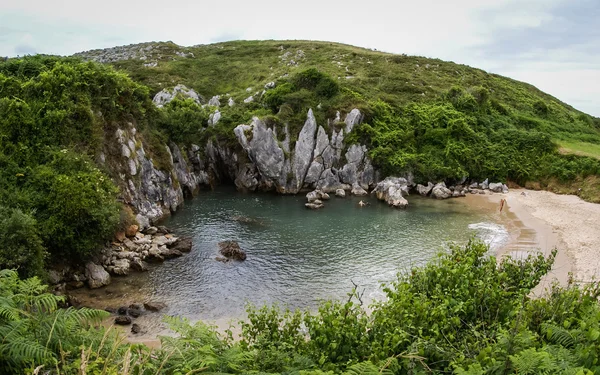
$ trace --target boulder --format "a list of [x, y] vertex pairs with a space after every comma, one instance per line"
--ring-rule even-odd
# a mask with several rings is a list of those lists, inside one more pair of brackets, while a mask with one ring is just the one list
[[352, 186], [351, 194], [355, 196], [364, 196], [368, 195], [368, 192], [361, 187], [358, 183], [354, 183]]
[[128, 315], [134, 318], [138, 318], [142, 313], [141, 310], [134, 308], [129, 308], [127, 311]]
[[306, 194], [306, 197], [309, 203], [315, 202], [314, 201], [319, 199], [320, 197], [317, 191], [315, 190], [316, 191], [312, 191]]
[[131, 331], [133, 334], [137, 334], [137, 333], [141, 332], [141, 328], [138, 324], [134, 323], [131, 327]]
[[[310, 203], [306, 203], [305, 206], [307, 208], [315, 210], [315, 209], [319, 209], [324, 207], [324, 205], [320, 200], [316, 200], [316, 201]], [[317, 203], [318, 202], [320, 203]]]
[[419, 184], [418, 184], [416, 188], [418, 193], [422, 196], [425, 196], [429, 195], [434, 186], [434, 184], [430, 182], [428, 182], [427, 186], [426, 186]]
[[160, 302], [148, 301], [143, 304], [145, 309], [148, 311], [155, 312], [157, 312], [167, 307], [165, 303]]
[[148, 266], [146, 262], [145, 262], [139, 258], [135, 258], [132, 262], [131, 260], [130, 267], [133, 269], [139, 272], [143, 272], [148, 270]]
[[152, 226], [148, 227], [144, 230], [145, 235], [146, 234], [153, 235], [157, 233], [158, 231], [158, 229], [156, 227]]
[[373, 191], [376, 195], [377, 199], [382, 200], [394, 207], [399, 208], [406, 208], [408, 205], [408, 201], [403, 197], [408, 195], [408, 182], [405, 178], [389, 177], [378, 183]]
[[193, 242], [192, 244], [192, 239], [189, 237], [181, 237], [183, 238], [179, 238], [177, 242], [173, 245], [172, 249], [179, 251], [183, 253], [188, 253], [192, 250]]
[[57, 270], [52, 269], [48, 271], [48, 279], [49, 283], [54, 285], [57, 284], [61, 283], [62, 279], [63, 281], [63, 277], [62, 273], [57, 271]]
[[113, 260], [113, 264], [114, 268], [112, 272], [117, 275], [122, 275], [124, 276], [129, 274], [130, 266], [130, 261], [127, 259], [118, 259], [114, 261]]
[[489, 190], [493, 191], [494, 192], [498, 193], [502, 192], [503, 184], [501, 183], [490, 183], [489, 186]]
[[134, 225], [131, 225], [127, 228], [125, 233], [127, 237], [135, 237], [136, 233], [137, 233], [139, 228], [138, 225], [132, 224]]
[[115, 324], [120, 325], [128, 325], [132, 323], [132, 321], [130, 317], [128, 316], [117, 316], [114, 321]]
[[336, 189], [335, 194], [338, 197], [342, 197], [342, 198], [346, 196], [345, 190], [341, 189]]
[[433, 188], [431, 192], [431, 196], [437, 199], [446, 199], [451, 197], [452, 195], [452, 191], [446, 187], [445, 183], [441, 182], [441, 183], [436, 184]]
[[246, 259], [246, 253], [240, 248], [239, 244], [235, 241], [228, 240], [224, 241], [218, 243], [219, 248], [219, 252], [224, 256], [229, 258], [242, 261]]
[[122, 231], [120, 231], [115, 233], [115, 240], [118, 242], [122, 242], [126, 237], [126, 233]]
[[92, 262], [87, 262], [85, 269], [85, 274], [87, 278], [88, 286], [92, 289], [99, 288], [110, 284], [111, 280], [110, 274], [101, 266], [96, 264]]
[[509, 191], [509, 187], [508, 189], [507, 185], [503, 184], [502, 187], [502, 193], [507, 194]]
[[159, 248], [160, 252], [160, 255], [165, 259], [169, 259], [182, 256], [184, 254], [181, 252], [173, 248], [169, 249], [170, 248]]
[[480, 184], [479, 185], [480, 188], [486, 190], [484, 189], [488, 189], [489, 185], [489, 179], [486, 179]]

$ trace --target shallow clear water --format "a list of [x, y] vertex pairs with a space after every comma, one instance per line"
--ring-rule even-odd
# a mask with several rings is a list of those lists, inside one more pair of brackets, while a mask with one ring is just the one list
[[[356, 197], [334, 198], [325, 202], [325, 208], [315, 211], [305, 209], [305, 196], [281, 196], [266, 194], [243, 194], [226, 188], [203, 193], [163, 223], [176, 233], [193, 237], [194, 246], [191, 253], [152, 268], [149, 272], [123, 281], [135, 292], [167, 303], [168, 307], [164, 313], [182, 315], [193, 319], [223, 320], [242, 316], [247, 301], [258, 305], [275, 303], [292, 308], [314, 308], [322, 299], [345, 298], [356, 282], [367, 301], [383, 297], [380, 283], [394, 280], [397, 273], [423, 263], [442, 250], [448, 241], [464, 242], [474, 233], [491, 238], [493, 246], [500, 246], [508, 240], [508, 234], [495, 224], [488, 213], [473, 209], [459, 199], [440, 201], [411, 196], [408, 210], [396, 210], [370, 197], [364, 198], [371, 205], [360, 208]], [[247, 253], [247, 261], [223, 263], [215, 260], [218, 253], [217, 243], [224, 240], [236, 240]], [[236, 215], [250, 218], [254, 223], [243, 223], [235, 220]]]

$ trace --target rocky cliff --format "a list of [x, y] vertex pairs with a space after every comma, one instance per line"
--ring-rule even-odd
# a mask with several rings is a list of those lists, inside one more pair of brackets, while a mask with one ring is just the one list
[[[112, 172], [121, 188], [123, 202], [131, 206], [137, 214], [136, 219], [142, 228], [177, 210], [186, 196], [193, 196], [202, 188], [225, 182], [233, 182], [240, 191], [273, 191], [283, 194], [295, 194], [302, 191], [318, 189], [328, 192], [334, 192], [339, 189], [350, 190], [354, 188], [370, 189], [374, 186], [378, 178], [364, 145], [345, 143], [345, 138], [361, 121], [363, 116], [357, 108], [342, 116], [338, 111], [336, 118], [328, 120], [326, 124], [318, 124], [311, 109], [307, 112], [305, 124], [297, 134], [291, 134], [287, 125], [270, 127], [263, 121], [255, 116], [249, 124], [241, 124], [235, 128], [234, 132], [239, 144], [234, 146], [221, 144], [209, 139], [205, 144], [181, 148], [175, 144], [164, 145], [167, 157], [159, 164], [144, 148], [144, 142], [133, 123], [126, 124], [107, 136], [104, 149], [100, 159]], [[161, 105], [170, 100], [168, 91], [158, 93], [154, 103]], [[193, 91], [178, 86], [178, 91], [171, 94], [188, 93], [193, 96]]]

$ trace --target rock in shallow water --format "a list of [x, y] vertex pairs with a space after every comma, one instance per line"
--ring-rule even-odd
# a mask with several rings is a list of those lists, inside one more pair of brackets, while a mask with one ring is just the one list
[[335, 192], [335, 195], [338, 197], [342, 197], [342, 198], [346, 196], [345, 190], [341, 189], [337, 189]]
[[96, 264], [92, 262], [86, 264], [85, 276], [86, 274], [88, 284], [91, 289], [99, 288], [106, 285], [110, 284], [111, 280], [110, 274], [101, 266]]
[[128, 325], [132, 323], [132, 321], [130, 317], [128, 316], [117, 316], [114, 321], [115, 324], [120, 325]]
[[218, 243], [220, 253], [225, 257], [233, 259], [242, 261], [246, 259], [246, 253], [240, 248], [239, 244], [235, 241], [227, 240], [229, 241], [223, 241]]
[[149, 311], [156, 312], [157, 312], [165, 308], [166, 308], [166, 304], [161, 302], [160, 302], [149, 301], [144, 303], [144, 308]]
[[433, 188], [431, 192], [431, 196], [437, 199], [447, 199], [451, 197], [452, 197], [452, 191], [446, 187], [445, 183], [441, 182], [441, 183], [436, 184]]

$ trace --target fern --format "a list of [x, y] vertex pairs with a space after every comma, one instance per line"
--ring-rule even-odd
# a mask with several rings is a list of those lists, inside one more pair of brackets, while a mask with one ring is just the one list
[[575, 346], [576, 343], [576, 339], [572, 333], [566, 329], [554, 324], [548, 323], [543, 323], [541, 326], [542, 333], [544, 333], [550, 342], [560, 345], [567, 348], [571, 348]]

